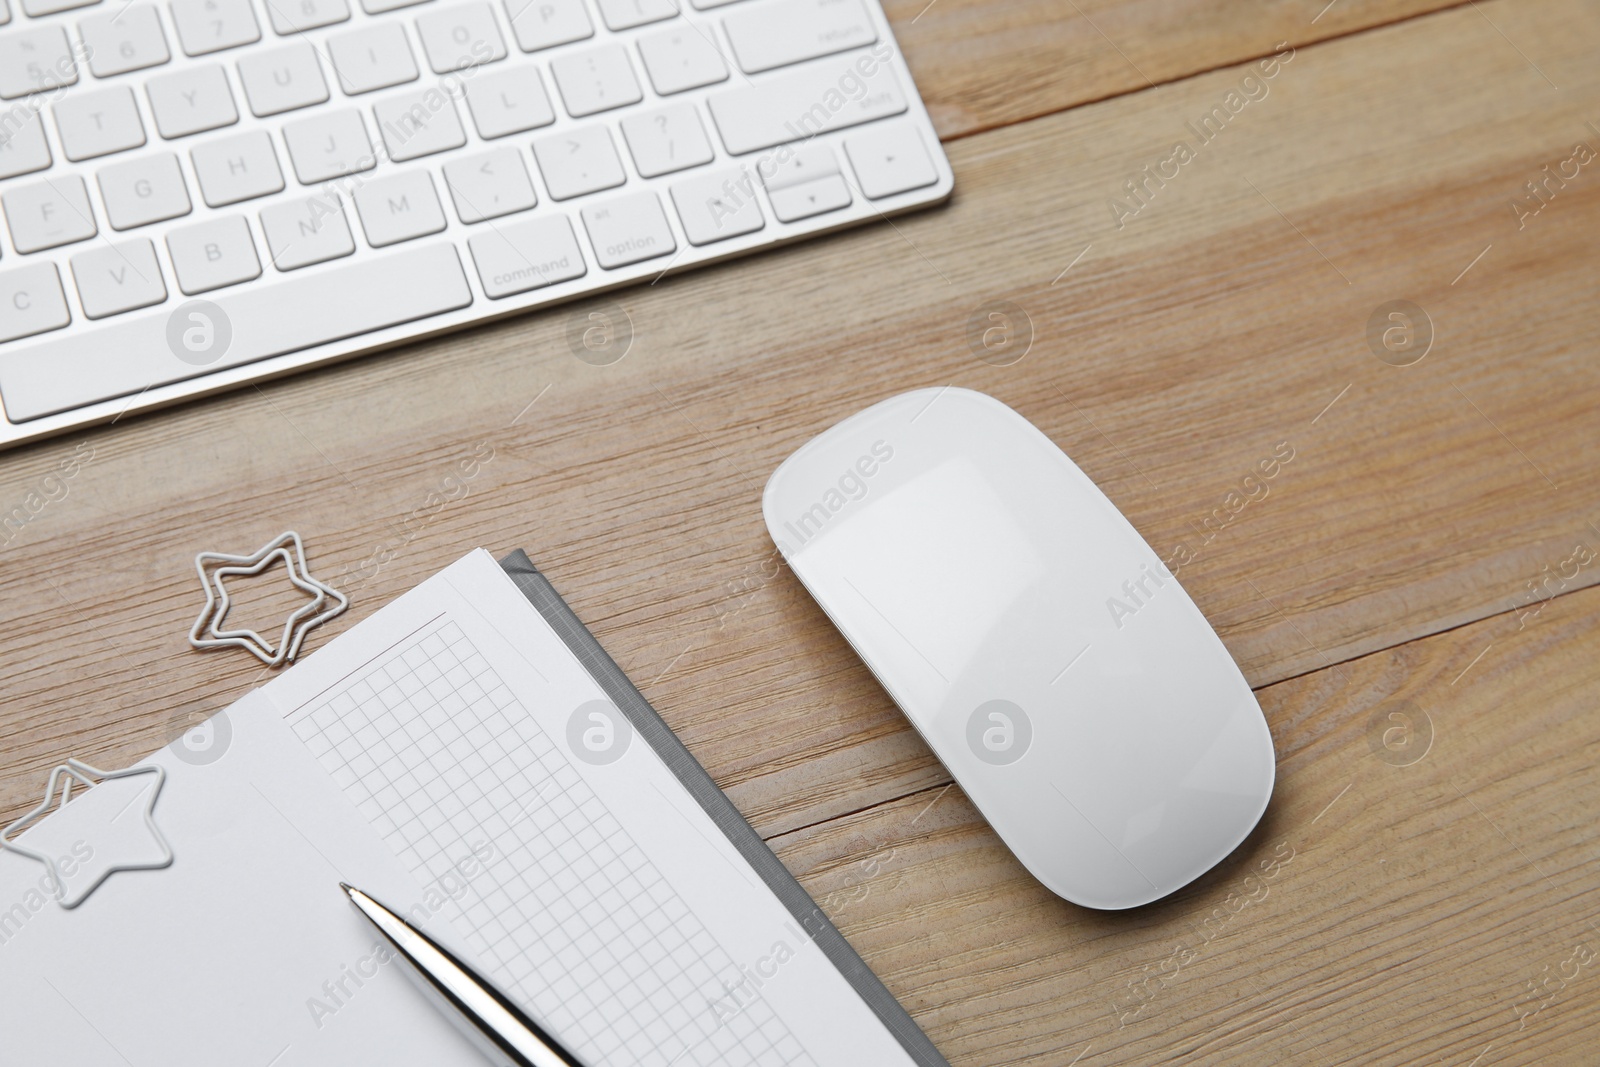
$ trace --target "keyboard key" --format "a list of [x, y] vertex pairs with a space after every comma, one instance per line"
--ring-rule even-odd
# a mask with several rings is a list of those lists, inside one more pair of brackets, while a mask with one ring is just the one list
[[638, 102], [643, 98], [625, 48], [620, 45], [607, 45], [555, 58], [551, 64], [552, 73], [568, 113], [577, 118]]
[[43, 128], [43, 119], [29, 108], [19, 108], [15, 113], [15, 122], [8, 116], [6, 120], [0, 121], [0, 180], [48, 168], [52, 161]]
[[877, 32], [860, 0], [769, 0], [759, 6], [740, 9], [724, 18], [724, 25], [740, 68], [747, 73], [755, 73], [871, 44], [877, 40]]
[[451, 194], [458, 216], [463, 223], [474, 223], [529, 209], [536, 205], [536, 196], [521, 154], [513, 148], [504, 148], [454, 160], [444, 166], [444, 181]]
[[223, 50], [255, 42], [260, 39], [260, 30], [249, 0], [172, 0], [171, 9], [181, 47], [186, 55], [195, 56]]
[[309, 42], [303, 41], [251, 54], [239, 61], [238, 66], [241, 82], [252, 113], [258, 117], [265, 117], [323, 102], [329, 99], [329, 92], [318, 62], [315, 49]]
[[127, 87], [116, 87], [66, 96], [56, 103], [53, 109], [65, 156], [75, 162], [142, 146], [146, 138], [132, 90]]
[[869, 131], [845, 139], [844, 146], [863, 194], [870, 199], [877, 199], [936, 183], [938, 176], [915, 128], [905, 122], [875, 127]]
[[708, 174], [673, 184], [669, 191], [690, 244], [700, 246], [761, 230], [764, 226], [764, 220], [755, 191], [756, 180], [749, 170], [741, 168]]
[[352, 194], [368, 244], [378, 248], [442, 231], [447, 223], [428, 171], [418, 169], [404, 172], [363, 184]]
[[347, 21], [351, 14], [347, 0], [264, 0], [270, 21], [276, 34], [285, 36]]
[[527, 53], [591, 37], [594, 31], [583, 0], [506, 0], [507, 15], [520, 49]]
[[180, 290], [187, 295], [202, 293], [257, 278], [261, 273], [260, 263], [247, 221], [242, 215], [215, 218], [169, 232], [166, 239]]
[[551, 135], [533, 142], [533, 151], [550, 196], [557, 201], [621, 185], [625, 182], [625, 174], [605, 126], [578, 127], [563, 134]]
[[[38, 262], [19, 268], [0, 272], [0, 343], [14, 340], [65, 327], [71, 320], [56, 266], [48, 262]], [[7, 411], [14, 420], [16, 413]]]
[[[719, 92], [707, 97], [712, 117], [729, 153], [737, 155], [903, 113], [908, 107], [889, 65], [884, 62], [865, 75], [858, 68], [859, 58], [848, 57], [814, 64], [755, 83]], [[844, 97], [839, 87], [854, 81], [866, 87], [859, 97]]]
[[588, 271], [569, 222], [564, 216], [558, 215], [498, 227], [470, 238], [469, 247], [485, 292], [492, 300], [583, 276]]
[[11, 421], [24, 421], [227, 368], [422, 319], [469, 306], [473, 300], [456, 249], [447, 243], [430, 243], [354, 260], [304, 276], [293, 276], [247, 286], [212, 297], [231, 323], [232, 343], [217, 360], [203, 367], [184, 362], [171, 353], [166, 340], [167, 315], [157, 312], [118, 319], [97, 328], [24, 345], [0, 347], [0, 391]]
[[124, 230], [190, 214], [192, 206], [176, 155], [171, 153], [150, 155], [102, 168], [97, 176], [109, 223], [113, 230]]
[[737, 0], [691, 0], [692, 6], [697, 10], [707, 10], [719, 7], [725, 6], [730, 3], [737, 2]]
[[653, 177], [710, 162], [714, 155], [694, 105], [685, 103], [646, 113], [632, 114], [622, 120], [621, 128], [636, 167], [642, 177]]
[[171, 139], [230, 125], [238, 121], [238, 113], [224, 71], [220, 65], [203, 65], [177, 71], [150, 79], [146, 87], [158, 131], [163, 138]]
[[728, 69], [707, 30], [693, 26], [684, 26], [641, 37], [638, 44], [650, 82], [658, 94], [667, 95], [727, 80]]
[[477, 75], [465, 87], [466, 100], [479, 136], [491, 139], [547, 125], [554, 121], [555, 116], [536, 69], [530, 66], [521, 66]]
[[292, 165], [301, 184], [315, 184], [338, 176], [372, 169], [377, 161], [359, 110], [350, 108], [323, 112], [308, 118], [286, 124], [283, 131]]
[[658, 198], [654, 192], [642, 192], [612, 199], [603, 203], [584, 208], [581, 214], [598, 261], [603, 268], [612, 269], [675, 252], [676, 244]]
[[80, 177], [68, 175], [7, 189], [0, 198], [16, 250], [20, 253], [29, 253], [89, 239], [98, 233], [84, 182]]
[[759, 169], [765, 186], [769, 192], [805, 183], [831, 175], [841, 174], [834, 151], [826, 145], [818, 144], [799, 147], [787, 152], [777, 153], [764, 158]]
[[79, 24], [91, 71], [96, 77], [105, 77], [168, 63], [170, 54], [157, 11], [152, 4], [133, 4], [112, 12], [102, 12], [82, 19]]
[[342, 199], [336, 193], [274, 204], [263, 209], [260, 216], [271, 259], [279, 271], [287, 271], [349, 255], [354, 252], [355, 246], [345, 215]]
[[852, 201], [851, 194], [842, 176], [836, 174], [811, 182], [768, 193], [776, 217], [783, 222], [792, 222], [848, 207]]
[[85, 315], [88, 319], [97, 319], [161, 303], [166, 299], [167, 293], [152, 243], [145, 238], [92, 248], [72, 257], [70, 263]]
[[342, 90], [346, 95], [354, 95], [416, 80], [419, 74], [402, 26], [392, 23], [382, 23], [328, 38], [329, 54]]
[[852, 202], [851, 194], [841, 174], [833, 150], [825, 145], [815, 145], [799, 149], [760, 168], [774, 213], [781, 222], [790, 222], [844, 208]]
[[417, 27], [424, 51], [435, 74], [442, 74], [504, 59], [508, 52], [488, 2], [457, 4], [427, 13], [417, 19]]
[[427, 0], [361, 0], [362, 9], [368, 14], [376, 14], [416, 5]]
[[77, 81], [76, 63], [65, 31], [59, 26], [44, 26], [36, 28], [16, 28], [0, 36], [0, 99], [12, 99], [73, 84]]
[[466, 138], [453, 104], [448, 97], [434, 90], [398, 95], [374, 106], [374, 113], [391, 160], [400, 162], [460, 147], [465, 144]]
[[678, 0], [598, 0], [602, 18], [609, 29], [617, 31], [648, 23], [675, 17], [679, 11]]
[[21, 6], [24, 12], [32, 18], [91, 5], [99, 2], [99, 0], [22, 0]]
[[195, 146], [191, 154], [202, 196], [208, 207], [218, 207], [281, 191], [285, 185], [269, 135], [265, 131], [255, 130]]

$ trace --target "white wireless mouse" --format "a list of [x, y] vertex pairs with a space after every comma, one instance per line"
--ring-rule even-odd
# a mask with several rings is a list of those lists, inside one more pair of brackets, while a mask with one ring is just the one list
[[1275, 779], [1275, 750], [1259, 704], [1218, 636], [1156, 554], [1100, 490], [1045, 435], [1003, 403], [978, 392], [947, 387], [903, 393], [847, 419], [804, 445], [772, 474], [762, 500], [767, 528], [793, 570], [1023, 865], [1051, 891], [1081, 906], [1117, 910], [1148, 903], [1181, 888], [1220, 861], [1248, 835], [1266, 808]]

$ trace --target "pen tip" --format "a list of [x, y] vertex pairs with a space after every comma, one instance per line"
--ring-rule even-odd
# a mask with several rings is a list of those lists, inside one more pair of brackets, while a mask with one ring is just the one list
[[353, 886], [341, 880], [339, 883], [340, 888], [348, 895], [356, 892]]

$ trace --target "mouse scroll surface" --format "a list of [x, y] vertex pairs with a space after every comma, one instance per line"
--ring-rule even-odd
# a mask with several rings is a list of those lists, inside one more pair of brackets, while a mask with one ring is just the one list
[[1125, 908], [1155, 900], [1191, 881], [1231, 852], [1258, 822], [1273, 788], [1274, 753], [1264, 717], [1245, 680], [1206, 620], [1157, 556], [1103, 494], [1052, 442], [1014, 411], [984, 394], [949, 387], [902, 394], [848, 419], [803, 446], [771, 476], [763, 502], [768, 529], [794, 571], [1022, 863], [1053, 892], [1086, 907]]

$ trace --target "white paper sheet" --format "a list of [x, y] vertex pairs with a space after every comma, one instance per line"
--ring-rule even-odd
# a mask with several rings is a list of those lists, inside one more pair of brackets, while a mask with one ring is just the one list
[[[8, 1061], [249, 1067], [344, 1067], [352, 1063], [477, 1065], [477, 1055], [413, 990], [336, 887], [343, 878], [400, 910], [495, 979], [593, 1067], [842, 1067], [913, 1062], [624, 718], [493, 560], [480, 550], [454, 564], [224, 713], [209, 729], [221, 756], [203, 765], [168, 748], [146, 762], [167, 770], [151, 815], [176, 858], [169, 868], [115, 872], [74, 911], [51, 900], [43, 864], [0, 851], [0, 1032]], [[23, 835], [29, 849], [66, 858], [66, 881], [91, 877], [110, 858], [135, 863], [153, 847], [144, 821], [150, 778], [107, 780]]]

